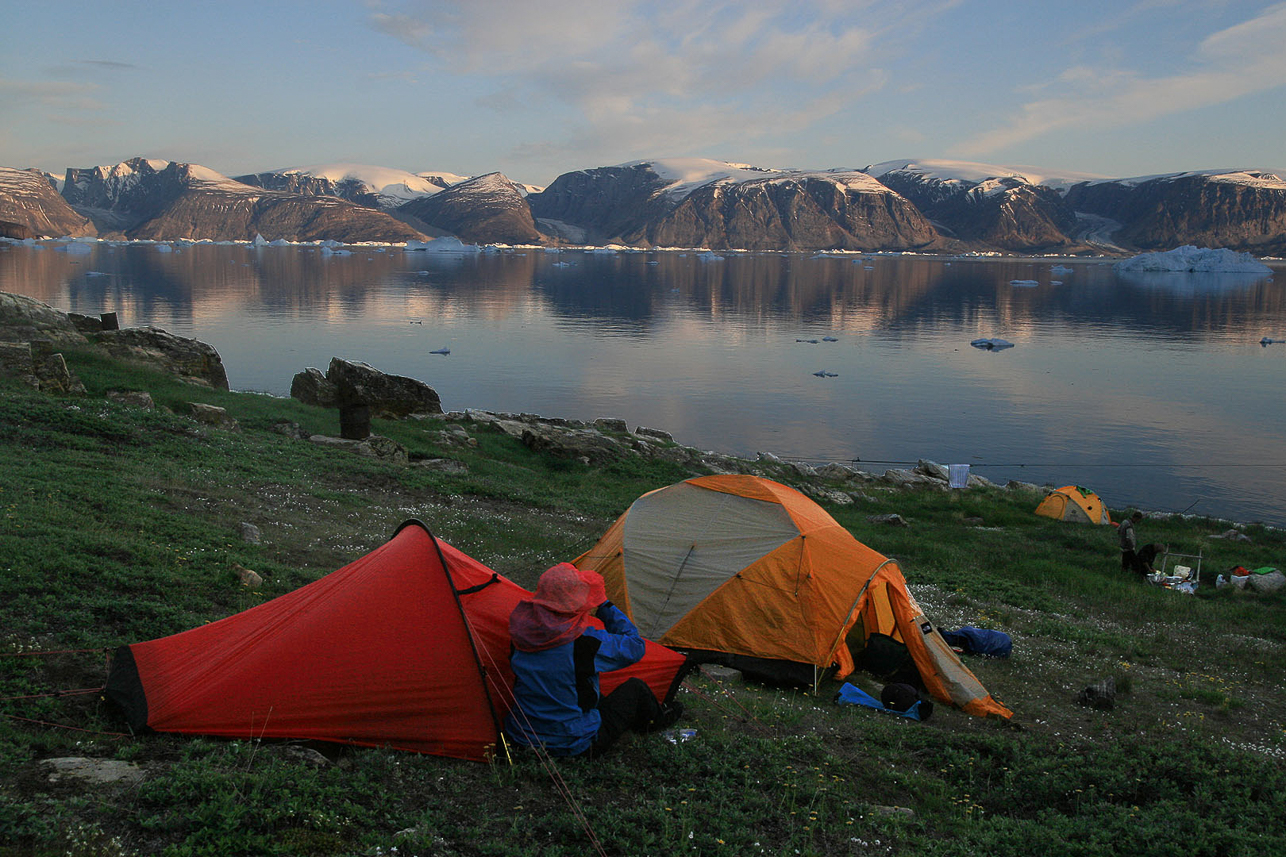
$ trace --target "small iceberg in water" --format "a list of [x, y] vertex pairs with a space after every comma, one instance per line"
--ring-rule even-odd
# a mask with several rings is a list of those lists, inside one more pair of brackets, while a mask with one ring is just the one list
[[448, 355], [451, 353], [449, 347], [444, 347], [428, 352], [431, 354]]
[[839, 340], [835, 337], [831, 336], [826, 336], [822, 338], [822, 341], [827, 342], [836, 342]]
[[1286, 339], [1273, 339], [1275, 338], [1264, 336], [1260, 341], [1261, 346], [1265, 346], [1276, 343], [1280, 344], [1282, 343], [1286, 343]]
[[837, 377], [839, 374], [825, 370], [821, 370], [816, 372], [812, 373], [814, 376], [821, 377]]
[[1031, 288], [1039, 286], [1039, 282], [1035, 280], [1025, 279], [1015, 279], [1010, 281], [1010, 285], [1016, 287], [1026, 287]]
[[971, 341], [970, 345], [978, 349], [993, 351], [1003, 350], [1014, 347], [1013, 343], [1001, 338], [979, 338]]

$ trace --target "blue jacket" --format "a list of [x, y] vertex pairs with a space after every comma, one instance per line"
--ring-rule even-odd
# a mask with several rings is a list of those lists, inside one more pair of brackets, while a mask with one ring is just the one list
[[598, 733], [602, 718], [597, 708], [599, 700], [599, 673], [624, 668], [643, 658], [645, 644], [637, 629], [624, 613], [607, 601], [595, 613], [605, 626], [605, 630], [590, 628], [574, 641], [538, 652], [513, 651], [510, 662], [515, 676], [514, 693], [516, 704], [505, 720], [505, 732], [516, 742], [526, 745], [542, 744], [553, 756], [577, 755], [589, 749]]

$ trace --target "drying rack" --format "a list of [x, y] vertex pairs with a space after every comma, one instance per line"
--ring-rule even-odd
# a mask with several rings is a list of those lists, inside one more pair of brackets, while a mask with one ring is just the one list
[[[1182, 566], [1191, 569], [1189, 578], [1194, 584], [1199, 582], [1203, 553], [1203, 549], [1194, 555], [1167, 551], [1162, 556], [1161, 566], [1159, 571], [1162, 578], [1174, 576], [1177, 572], [1170, 568], [1173, 559], [1175, 568]], [[1179, 562], [1186, 559], [1191, 562]]]

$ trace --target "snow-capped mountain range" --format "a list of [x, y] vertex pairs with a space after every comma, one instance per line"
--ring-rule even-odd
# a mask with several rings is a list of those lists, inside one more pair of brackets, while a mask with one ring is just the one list
[[469, 243], [544, 244], [596, 244], [760, 250], [882, 250], [1119, 253], [1197, 243], [1278, 256], [1286, 252], [1286, 172], [1267, 169], [1221, 169], [1121, 178], [1039, 168], [931, 159], [890, 160], [860, 168], [784, 169], [693, 158], [643, 160], [564, 173], [546, 188], [520, 184], [498, 173], [469, 177], [438, 171], [417, 172], [350, 163], [295, 167], [231, 177], [194, 164], [137, 158], [116, 165], [68, 169], [63, 177], [0, 167], [0, 236], [99, 235], [124, 238], [248, 240], [259, 234], [267, 239], [401, 242], [450, 233]]

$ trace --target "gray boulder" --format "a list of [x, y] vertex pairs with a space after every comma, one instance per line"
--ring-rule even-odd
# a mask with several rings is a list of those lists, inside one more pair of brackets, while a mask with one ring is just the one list
[[1279, 570], [1265, 573], [1253, 573], [1248, 576], [1246, 583], [1246, 587], [1260, 593], [1267, 593], [1276, 592], [1286, 586], [1286, 576]]
[[920, 459], [913, 471], [916, 474], [935, 480], [943, 482], [949, 482], [949, 469], [945, 466], [928, 460]]
[[0, 373], [14, 377], [36, 389], [47, 393], [80, 394], [85, 392], [85, 387], [68, 368], [62, 354], [52, 352], [52, 343], [46, 339], [38, 339], [31, 342], [0, 342]]
[[439, 395], [426, 384], [414, 379], [384, 373], [365, 363], [332, 358], [325, 378], [336, 388], [338, 407], [366, 406], [370, 408], [370, 416], [374, 418], [401, 418], [416, 414], [439, 414], [443, 413]]
[[594, 420], [593, 426], [603, 431], [614, 432], [624, 434], [628, 434], [628, 426], [625, 420], [614, 418], [599, 418]]
[[629, 455], [629, 449], [619, 442], [592, 429], [564, 429], [542, 425], [528, 425], [521, 438], [523, 444], [533, 451], [548, 454], [556, 457], [578, 460], [591, 464], [603, 464]]
[[912, 470], [902, 469], [888, 469], [879, 480], [899, 487], [933, 485], [941, 486], [943, 483]]
[[900, 515], [895, 513], [886, 513], [868, 516], [867, 521], [874, 524], [883, 524], [900, 527], [908, 527], [910, 523]]
[[673, 436], [668, 432], [658, 429], [651, 428], [643, 426], [638, 426], [635, 430], [635, 434], [643, 437], [666, 442], [673, 442]]
[[338, 392], [334, 384], [317, 368], [310, 367], [293, 376], [290, 393], [291, 397], [305, 404], [319, 407], [332, 408], [338, 406]]
[[11, 342], [29, 342], [36, 339], [45, 339], [57, 345], [83, 345], [88, 341], [66, 314], [32, 298], [0, 291], [0, 341]]
[[110, 400], [119, 402], [130, 407], [134, 407], [146, 410], [154, 410], [156, 406], [150, 394], [146, 391], [109, 391], [106, 396]]
[[191, 402], [189, 405], [192, 417], [199, 423], [229, 430], [238, 430], [239, 426], [236, 420], [230, 416], [224, 408], [203, 403]]
[[321, 435], [310, 435], [307, 440], [315, 445], [349, 451], [362, 456], [402, 464], [409, 463], [409, 456], [405, 447], [390, 439], [379, 435], [370, 435], [362, 439], [352, 439]]
[[187, 382], [222, 390], [229, 390], [227, 376], [220, 355], [212, 346], [194, 339], [174, 335], [154, 326], [107, 331], [91, 335], [91, 341], [115, 358], [142, 364], [178, 377]]

